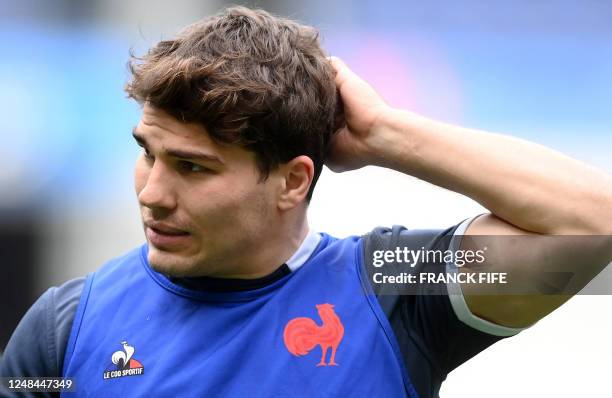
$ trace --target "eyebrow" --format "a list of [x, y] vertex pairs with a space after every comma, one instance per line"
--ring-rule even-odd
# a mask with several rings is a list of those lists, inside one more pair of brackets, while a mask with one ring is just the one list
[[[171, 156], [178, 158], [190, 160], [210, 161], [219, 163], [224, 165], [224, 163], [218, 156], [211, 154], [199, 151], [190, 151], [178, 149], [168, 149], [164, 152]], [[138, 144], [144, 147], [148, 147], [146, 139], [140, 134], [136, 131], [136, 127], [132, 131], [132, 137], [136, 140]]]

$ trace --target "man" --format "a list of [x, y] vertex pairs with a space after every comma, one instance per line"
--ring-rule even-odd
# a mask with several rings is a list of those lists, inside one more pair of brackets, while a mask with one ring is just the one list
[[[58, 376], [75, 379], [79, 395], [224, 396], [390, 396], [435, 397], [447, 373], [499, 339], [515, 334], [548, 314], [597, 274], [611, 259], [612, 180], [609, 176], [545, 148], [510, 137], [451, 126], [388, 106], [376, 92], [338, 59], [326, 59], [313, 29], [262, 12], [238, 7], [188, 27], [174, 39], [163, 41], [131, 64], [132, 78], [127, 87], [128, 95], [143, 104], [142, 118], [132, 133], [143, 151], [136, 164], [135, 183], [147, 244], [106, 264], [93, 274], [47, 291], [26, 314], [7, 346], [1, 367], [2, 376]], [[379, 228], [364, 237], [340, 239], [310, 231], [305, 213], [323, 164], [338, 172], [373, 165], [394, 169], [469, 196], [492, 212], [464, 221], [444, 231], [414, 231]], [[486, 294], [478, 284], [459, 285], [457, 281], [406, 283], [407, 290], [377, 286], [375, 256], [386, 252], [395, 257], [384, 262], [409, 274], [458, 275], [476, 269], [488, 272], [504, 271], [522, 281], [494, 287], [497, 294]], [[483, 261], [462, 266], [456, 260], [419, 261], [411, 267], [400, 267], [402, 250], [456, 253], [480, 246], [478, 240], [461, 239], [462, 235], [478, 236], [511, 235], [513, 239], [491, 241]], [[601, 237], [571, 246], [572, 253], [590, 257], [587, 266], [578, 262], [564, 265], [574, 277], [560, 288], [541, 264], [560, 264], [569, 254], [568, 246], [536, 239], [547, 234]], [[535, 237], [521, 261], [516, 261], [511, 243], [524, 236]], [[533, 295], [531, 282], [550, 284], [553, 295]]]

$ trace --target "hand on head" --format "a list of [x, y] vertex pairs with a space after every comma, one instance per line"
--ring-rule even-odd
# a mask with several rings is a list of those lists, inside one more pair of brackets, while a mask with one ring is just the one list
[[335, 83], [343, 110], [344, 124], [333, 136], [325, 163], [332, 171], [339, 172], [361, 168], [372, 163], [372, 157], [370, 141], [374, 139], [378, 125], [383, 115], [391, 109], [382, 98], [370, 85], [351, 70], [343, 61], [336, 57], [330, 57], [330, 62], [336, 72]]

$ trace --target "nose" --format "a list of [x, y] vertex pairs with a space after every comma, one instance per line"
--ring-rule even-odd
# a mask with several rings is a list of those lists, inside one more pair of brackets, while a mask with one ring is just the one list
[[155, 161], [152, 167], [149, 169], [144, 177], [145, 178], [144, 185], [138, 193], [137, 197], [140, 204], [153, 210], [173, 210], [176, 206], [176, 196], [173, 186], [173, 180], [170, 172], [160, 161]]

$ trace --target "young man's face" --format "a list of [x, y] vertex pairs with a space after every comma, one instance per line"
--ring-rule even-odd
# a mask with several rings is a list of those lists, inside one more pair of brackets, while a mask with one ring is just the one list
[[248, 266], [248, 254], [265, 242], [265, 231], [274, 228], [276, 205], [276, 180], [270, 177], [262, 183], [255, 159], [255, 154], [235, 145], [221, 145], [212, 141], [204, 127], [194, 124], [184, 124], [164, 112], [145, 103], [142, 117], [134, 132], [137, 141], [145, 149], [136, 162], [135, 173], [135, 185], [149, 248], [148, 261], [159, 272], [176, 276], [216, 276], [220, 277], [243, 276], [243, 267]]

